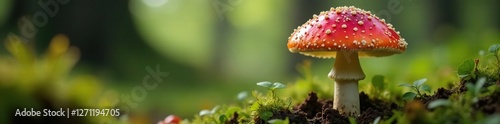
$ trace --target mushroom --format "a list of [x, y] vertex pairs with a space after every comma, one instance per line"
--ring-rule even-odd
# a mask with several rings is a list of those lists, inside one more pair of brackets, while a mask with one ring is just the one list
[[320, 58], [336, 58], [332, 68], [327, 77], [335, 80], [334, 104], [333, 108], [338, 110], [342, 115], [357, 116], [360, 114], [360, 107], [358, 89], [358, 81], [364, 79], [365, 75], [360, 65], [358, 57], [379, 57], [388, 56], [401, 53], [407, 48], [407, 43], [392, 26], [391, 24], [386, 23], [384, 19], [380, 19], [376, 16], [365, 10], [353, 7], [343, 7], [331, 8], [330, 11], [326, 11], [314, 16], [301, 26], [297, 27], [288, 39], [288, 48], [290, 52], [296, 53], [297, 52], [309, 56]]

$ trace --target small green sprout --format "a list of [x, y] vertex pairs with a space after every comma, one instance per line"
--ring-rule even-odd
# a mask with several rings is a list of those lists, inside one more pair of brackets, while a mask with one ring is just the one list
[[493, 54], [493, 57], [494, 55], [497, 61], [497, 66], [499, 70], [499, 74], [500, 72], [500, 44], [495, 44], [491, 46], [490, 47], [488, 50], [489, 52]]
[[458, 68], [457, 72], [460, 78], [466, 78], [466, 79], [470, 77], [475, 78], [475, 75], [473, 71], [475, 70], [476, 65], [473, 59], [468, 59], [464, 61]]
[[357, 124], [356, 118], [355, 118], [351, 116], [347, 118], [349, 119], [348, 120], [350, 124]]
[[422, 98], [423, 96], [421, 92], [422, 91], [430, 92], [431, 89], [429, 85], [423, 84], [428, 80], [425, 78], [423, 79], [421, 79], [414, 82], [413, 85], [409, 84], [400, 84], [399, 86], [407, 87], [411, 88], [416, 92], [411, 92], [411, 91], [404, 93], [402, 97], [406, 100], [413, 100], [417, 95]]
[[219, 116], [219, 122], [226, 122], [227, 118], [227, 116], [223, 114]]
[[381, 120], [381, 116], [379, 116], [374, 120], [373, 124], [379, 124], [380, 120]]
[[227, 118], [226, 115], [222, 114], [220, 114], [218, 113], [221, 107], [219, 106], [220, 105], [216, 106], [210, 110], [202, 110], [199, 112], [199, 116], [202, 117], [204, 117], [210, 120], [211, 121], [217, 122], [218, 121], [222, 123], [223, 122], [228, 119]]
[[275, 89], [282, 89], [286, 88], [286, 85], [282, 84], [278, 82], [273, 83], [266, 81], [262, 81], [264, 82], [258, 82], [257, 85], [260, 86], [268, 88], [269, 90], [272, 94], [273, 98], [276, 98]]
[[478, 79], [475, 85], [471, 83], [466, 83], [467, 91], [467, 96], [470, 96], [473, 103], [476, 103], [481, 94], [481, 89], [484, 85], [486, 82], [486, 78], [484, 77], [482, 77]]
[[287, 87], [285, 85], [278, 82], [273, 83], [266, 81], [262, 82], [257, 83], [258, 86], [266, 87], [270, 89], [270, 90], [281, 89], [282, 89]]
[[432, 109], [443, 106], [450, 106], [451, 104], [451, 102], [449, 100], [445, 99], [439, 99], [435, 100], [429, 103], [427, 107], [427, 108]]
[[269, 111], [264, 111], [260, 113], [259, 114], [261, 119], [265, 120], [269, 120], [273, 115], [273, 113]]
[[240, 101], [244, 101], [248, 96], [248, 92], [247, 91], [243, 91], [239, 93], [238, 92], [237, 99]]
[[219, 111], [220, 106], [216, 106], [211, 110], [203, 110], [199, 112], [199, 116], [210, 115], [211, 115], [217, 112], [218, 109]]
[[264, 82], [258, 82], [257, 85], [260, 86], [269, 88], [270, 87], [273, 85], [272, 83], [267, 81], [262, 81]]
[[500, 50], [500, 44], [494, 44], [490, 46], [488, 50], [489, 52], [496, 55], [500, 54], [499, 52]]
[[278, 119], [273, 119], [268, 121], [268, 123], [273, 124], [289, 124], [290, 122], [289, 123], [289, 118], [284, 119], [286, 120]]

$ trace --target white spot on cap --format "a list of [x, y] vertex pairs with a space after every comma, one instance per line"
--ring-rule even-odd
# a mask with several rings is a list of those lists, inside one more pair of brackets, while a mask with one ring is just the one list
[[366, 45], [367, 41], [366, 43], [366, 40], [363, 40], [361, 41], [362, 45]]
[[344, 28], [347, 28], [347, 26], [348, 25], [344, 24], [343, 23], [342, 28], [346, 29]]
[[363, 25], [365, 23], [362, 21], [358, 21], [359, 26], [360, 25]]
[[402, 47], [406, 47], [407, 45], [407, 43], [404, 38], [399, 41], [399, 46]]

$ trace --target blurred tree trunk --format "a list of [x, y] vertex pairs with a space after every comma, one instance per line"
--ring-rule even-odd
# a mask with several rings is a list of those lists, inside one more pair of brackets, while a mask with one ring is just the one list
[[[292, 26], [288, 28], [290, 29], [289, 31], [290, 35], [293, 31], [293, 30], [297, 28], [297, 26], [300, 26], [313, 17], [313, 14], [318, 14], [322, 11], [325, 11], [329, 9], [329, 7], [323, 7], [328, 5], [324, 5], [325, 3], [324, 1], [314, 0], [294, 0], [293, 8], [290, 14], [292, 15], [290, 20], [292, 21]], [[303, 61], [305, 59], [314, 59], [297, 53], [290, 53], [291, 57], [292, 56], [288, 62], [289, 64], [287, 70], [288, 74], [297, 75], [298, 73], [297, 69], [297, 65]], [[328, 6], [334, 7], [332, 4]], [[287, 40], [287, 36], [285, 40]]]

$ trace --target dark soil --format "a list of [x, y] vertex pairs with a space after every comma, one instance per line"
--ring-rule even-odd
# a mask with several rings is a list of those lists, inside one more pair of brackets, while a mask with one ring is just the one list
[[239, 114], [238, 116], [237, 112], [234, 112], [233, 117], [229, 120], [224, 123], [227, 124], [238, 124], [238, 118]]
[[[300, 104], [294, 107], [292, 111], [285, 110], [273, 113], [272, 119], [284, 119], [288, 117], [291, 123], [296, 124], [345, 124], [349, 123], [348, 117], [340, 114], [337, 110], [333, 109], [333, 100], [319, 100], [315, 92], [311, 92], [306, 100]], [[365, 124], [371, 123], [378, 117], [382, 117], [382, 119], [387, 119], [393, 115], [392, 110], [397, 109], [401, 109], [394, 103], [388, 103], [382, 100], [376, 99], [370, 99], [368, 95], [363, 92], [359, 94], [360, 100], [360, 108], [362, 113], [359, 117], [355, 118], [358, 123]], [[265, 123], [264, 121], [260, 120], [255, 122], [261, 123]]]
[[[277, 112], [273, 112], [273, 116], [272, 119], [283, 119], [288, 118], [292, 124], [345, 124], [349, 123], [349, 117], [340, 114], [337, 110], [333, 109], [333, 100], [319, 100], [315, 92], [311, 92], [305, 101], [296, 106], [291, 110], [284, 110]], [[372, 123], [377, 117], [381, 117], [381, 119], [387, 119], [393, 115], [393, 110], [404, 110], [393, 102], [388, 102], [378, 99], [370, 99], [366, 93], [362, 92], [359, 94], [360, 100], [360, 105], [361, 115], [356, 118], [357, 123], [364, 124]], [[419, 118], [421, 118], [422, 112], [426, 111], [428, 104], [433, 101], [439, 99], [448, 99], [453, 94], [460, 94], [468, 90], [465, 86], [466, 81], [462, 81], [459, 85], [450, 89], [440, 88], [431, 95], [425, 95], [420, 98], [416, 98], [415, 102], [411, 102], [406, 104], [414, 107], [408, 107], [404, 109], [405, 113], [408, 114], [409, 120], [413, 120], [412, 122], [418, 123], [425, 122]], [[475, 112], [482, 112], [488, 115], [495, 114], [500, 114], [500, 89], [491, 95], [479, 98], [478, 102], [472, 106]], [[256, 118], [256, 122], [260, 124], [267, 123], [264, 121]], [[500, 81], [492, 83], [500, 87]]]
[[[422, 102], [425, 106], [428, 106], [429, 103], [435, 100], [440, 99], [448, 99], [453, 93], [458, 92], [463, 92], [462, 89], [465, 90], [467, 90], [460, 87], [457, 88], [458, 91], [457, 91], [453, 89], [447, 89], [440, 87], [442, 88], [438, 88], [438, 90], [433, 93], [435, 94], [431, 95], [427, 95], [425, 94], [423, 98], [419, 98], [415, 99], [418, 100]], [[465, 87], [465, 86], [466, 85], [462, 86]]]
[[[500, 112], [500, 91], [495, 91], [494, 93], [488, 96], [483, 97], [479, 98], [478, 102], [473, 105], [472, 107], [474, 108], [474, 112], [482, 112], [488, 115], [495, 114], [499, 114]], [[459, 85], [450, 89], [439, 88], [434, 94], [430, 96], [425, 94], [423, 98], [416, 99], [419, 100], [426, 106], [431, 102], [438, 99], [448, 99], [452, 94], [456, 93], [461, 94], [459, 93], [464, 93], [468, 90], [467, 89], [465, 85], [468, 82], [475, 83], [477, 79], [472, 79], [468, 80], [461, 80]], [[500, 80], [498, 80], [492, 84], [490, 85], [495, 85], [500, 86]], [[488, 85], [483, 86], [487, 88]]]
[[361, 115], [356, 119], [358, 123], [364, 124], [371, 123], [378, 117], [380, 116], [382, 119], [386, 119], [392, 116], [393, 114], [392, 110], [396, 109], [400, 109], [398, 105], [393, 102], [389, 103], [379, 99], [370, 99], [368, 95], [361, 91], [360, 96], [360, 105]]
[[499, 114], [500, 112], [500, 91], [496, 91], [491, 95], [480, 98], [477, 103], [473, 105], [473, 108], [477, 111], [481, 111], [484, 113], [489, 115], [494, 114]]
[[[293, 124], [307, 124], [308, 122], [308, 120], [306, 118], [306, 114], [302, 112], [299, 112], [287, 110], [279, 110], [281, 111], [273, 112], [273, 114], [274, 116], [270, 118], [270, 120], [275, 119], [284, 119], [289, 118], [290, 123]], [[262, 120], [257, 117], [258, 118], [254, 118], [256, 124], [266, 124], [267, 122], [263, 120]]]

